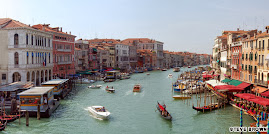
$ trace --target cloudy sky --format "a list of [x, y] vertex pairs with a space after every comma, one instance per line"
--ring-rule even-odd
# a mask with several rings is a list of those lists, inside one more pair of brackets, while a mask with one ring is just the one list
[[117, 39], [134, 38], [149, 38], [164, 42], [164, 49], [172, 51], [187, 51], [201, 53], [212, 53], [212, 47], [216, 36], [221, 35], [222, 30], [235, 30], [238, 28], [246, 30], [254, 29], [263, 30], [266, 25], [269, 25], [269, 0], [263, 0], [258, 1], [248, 0], [174, 0], [89, 0], [85, 1], [79, 0], [75, 1], [67, 0], [19, 0], [0, 0], [0, 18], [11, 18], [30, 25], [42, 23], [51, 24], [52, 27], [63, 27], [63, 31], [71, 32], [79, 38], [85, 39], [98, 38], [113, 38]]

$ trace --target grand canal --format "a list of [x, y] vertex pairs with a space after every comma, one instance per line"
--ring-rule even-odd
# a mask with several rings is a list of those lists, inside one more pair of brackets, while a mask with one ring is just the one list
[[[103, 134], [107, 133], [112, 134], [126, 133], [131, 134], [159, 134], [182, 133], [229, 133], [229, 127], [234, 126], [239, 126], [240, 122], [239, 115], [240, 115], [240, 111], [230, 106], [226, 106], [226, 108], [206, 113], [198, 113], [192, 109], [192, 99], [189, 104], [180, 100], [175, 100], [172, 98], [171, 83], [175, 81], [177, 76], [182, 72], [188, 70], [188, 68], [181, 68], [181, 72], [172, 72], [172, 69], [165, 71], [157, 71], [147, 72], [151, 75], [147, 75], [144, 73], [131, 75], [131, 79], [118, 81], [110, 83], [96, 82], [103, 85], [102, 89], [92, 89], [86, 88], [90, 85], [77, 85], [76, 89], [71, 92], [68, 97], [61, 101], [61, 104], [49, 119], [41, 118], [41, 120], [37, 120], [36, 118], [30, 118], [30, 123], [29, 127], [25, 127], [25, 118], [22, 118], [19, 125], [19, 120], [9, 124], [3, 133], [18, 134], [26, 134], [61, 133], [78, 134], [82, 133], [91, 134]], [[93, 118], [85, 109], [93, 105], [103, 105], [112, 113], [110, 119], [104, 121]], [[173, 117], [173, 121], [167, 121], [161, 118], [159, 114], [156, 110], [156, 102], [158, 101], [162, 103], [165, 102], [167, 109]], [[132, 90], [133, 86], [139, 82], [142, 86], [142, 93], [133, 93]], [[254, 121], [249, 117], [243, 114], [243, 123], [245, 127]], [[115, 94], [107, 93], [103, 87], [107, 86], [113, 86], [116, 90]], [[167, 77], [169, 73], [175, 75], [172, 79]]]

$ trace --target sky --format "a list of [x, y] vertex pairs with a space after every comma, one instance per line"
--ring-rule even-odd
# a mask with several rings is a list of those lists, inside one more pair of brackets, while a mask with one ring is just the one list
[[249, 30], [256, 29], [265, 31], [264, 27], [269, 24], [269, 0], [263, 0], [256, 1], [250, 0], [86, 0], [76, 0], [78, 1], [67, 0], [0, 0], [0, 18], [11, 18], [19, 21], [23, 23], [32, 25], [37, 24], [50, 24], [51, 27], [62, 27], [64, 32], [70, 32], [78, 37], [75, 39], [112, 38], [122, 40], [128, 38], [147, 38], [154, 39], [158, 41], [164, 42], [164, 49], [171, 51], [185, 51], [211, 54], [216, 36], [220, 36], [223, 30], [235, 30], [238, 28], [245, 30]]

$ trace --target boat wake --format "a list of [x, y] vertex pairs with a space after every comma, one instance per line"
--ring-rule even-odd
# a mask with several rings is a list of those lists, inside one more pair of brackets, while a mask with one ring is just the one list
[[133, 91], [130, 90], [125, 93], [126, 96], [132, 94]]
[[[95, 116], [91, 113], [89, 111], [89, 115], [94, 118], [98, 120], [105, 120], [101, 118], [99, 118]], [[84, 110], [88, 111], [88, 109], [84, 108]]]

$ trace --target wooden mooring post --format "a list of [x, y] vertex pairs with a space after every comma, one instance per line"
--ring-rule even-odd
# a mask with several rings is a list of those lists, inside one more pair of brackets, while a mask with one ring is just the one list
[[26, 126], [29, 126], [29, 113], [30, 112], [26, 111], [26, 116], [25, 114], [26, 122]]
[[40, 105], [38, 103], [37, 112], [37, 120], [40, 120]]

